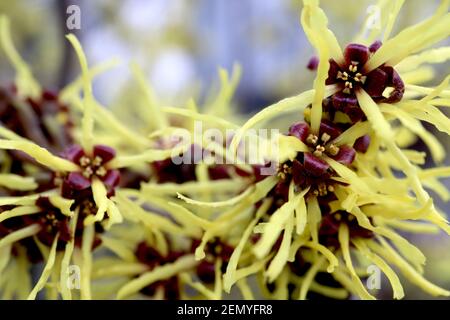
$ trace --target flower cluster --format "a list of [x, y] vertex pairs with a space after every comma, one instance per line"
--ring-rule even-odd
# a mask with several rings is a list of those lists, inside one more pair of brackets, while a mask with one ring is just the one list
[[[241, 71], [235, 66], [231, 78], [225, 70], [220, 71], [220, 89], [214, 100], [199, 108], [192, 99], [185, 108], [160, 107], [138, 66], [131, 65], [136, 89], [127, 108], [109, 108], [100, 104], [93, 95], [92, 78], [106, 66], [89, 67], [80, 43], [74, 35], [67, 36], [79, 60], [82, 75], [57, 93], [42, 89], [12, 44], [8, 19], [0, 16], [0, 45], [17, 72], [14, 85], [0, 89], [0, 299], [121, 299], [142, 297], [152, 299], [223, 299], [236, 286], [243, 298], [300, 299], [323, 297], [335, 299], [375, 299], [377, 294], [364, 286], [368, 265], [375, 266], [387, 276], [396, 300], [406, 296], [396, 269], [410, 282], [432, 295], [450, 296], [450, 292], [430, 282], [423, 276], [426, 257], [402, 232], [435, 233], [442, 230], [450, 235], [450, 226], [428, 192], [433, 191], [444, 200], [450, 199], [449, 191], [438, 179], [450, 176], [450, 168], [441, 165], [447, 152], [432, 133], [425, 128], [424, 121], [450, 136], [450, 119], [438, 108], [450, 105], [448, 88], [449, 76], [436, 87], [421, 86], [417, 73], [422, 65], [441, 62], [450, 59], [449, 48], [429, 48], [449, 35], [450, 14], [445, 0], [433, 16], [390, 37], [391, 29], [403, 1], [382, 2], [381, 13], [384, 28], [357, 39], [342, 49], [328, 25], [327, 17], [315, 0], [304, 0], [301, 18], [303, 29], [318, 54], [306, 66], [316, 75], [312, 89], [270, 105], [247, 120], [232, 108], [232, 99]], [[182, 143], [175, 132], [181, 128], [197, 139], [194, 120], [221, 133], [229, 129], [236, 130], [230, 141], [211, 143], [214, 155], [242, 155], [242, 142], [249, 129], [296, 111], [296, 118], [289, 117], [285, 132], [274, 137], [278, 149], [275, 156], [266, 149], [268, 139], [258, 137], [263, 153], [258, 164], [241, 161], [231, 164], [215, 163], [196, 155], [208, 150], [193, 143]], [[424, 167], [426, 153], [415, 150], [410, 143], [418, 138], [424, 141], [437, 165], [431, 168]], [[275, 173], [267, 176], [261, 172], [275, 164]], [[43, 266], [37, 280], [33, 270], [37, 270]], [[190, 161], [180, 163], [173, 158], [184, 158]], [[80, 274], [71, 275], [74, 265]]]

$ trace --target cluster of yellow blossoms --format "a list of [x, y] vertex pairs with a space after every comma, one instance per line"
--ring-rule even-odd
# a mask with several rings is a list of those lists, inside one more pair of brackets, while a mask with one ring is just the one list
[[[405, 296], [396, 269], [412, 283], [434, 296], [449, 296], [450, 292], [435, 285], [423, 277], [426, 256], [400, 232], [436, 233], [442, 230], [450, 235], [450, 226], [429, 195], [430, 190], [446, 201], [450, 198], [447, 188], [437, 179], [450, 176], [450, 167], [439, 166], [446, 158], [446, 148], [422, 125], [425, 121], [450, 136], [450, 120], [439, 108], [450, 107], [449, 75], [433, 89], [420, 85], [435, 77], [431, 64], [446, 62], [450, 57], [450, 48], [433, 46], [450, 35], [449, 1], [444, 0], [431, 17], [392, 36], [391, 32], [404, 0], [378, 1], [382, 29], [363, 30], [358, 38], [343, 49], [328, 26], [328, 21], [317, 0], [304, 0], [301, 18], [303, 29], [318, 55], [307, 66], [317, 72], [312, 89], [272, 104], [244, 122], [230, 102], [241, 75], [237, 65], [230, 76], [224, 69], [220, 71], [220, 91], [205, 106], [199, 107], [192, 99], [181, 108], [160, 106], [138, 65], [131, 64], [136, 89], [126, 105], [104, 107], [95, 99], [92, 89], [93, 78], [115, 65], [114, 61], [90, 68], [79, 42], [73, 34], [67, 36], [77, 55], [81, 68], [81, 76], [58, 93], [43, 90], [12, 44], [8, 18], [0, 17], [0, 45], [17, 72], [14, 86], [0, 89], [0, 298], [5, 299], [119, 299], [145, 297], [155, 299], [223, 299], [235, 288], [243, 298], [302, 299], [318, 297], [375, 299], [375, 292], [364, 283], [373, 267], [385, 274], [397, 300]], [[294, 115], [295, 119], [285, 134], [275, 136], [278, 151], [263, 153], [258, 164], [242, 161], [226, 164], [195, 157], [204, 149], [191, 141], [205, 142], [213, 155], [236, 156], [251, 129], [266, 127], [277, 117]], [[231, 140], [213, 143], [195, 129], [196, 123], [224, 134], [229, 130], [234, 130]], [[422, 168], [427, 154], [408, 147], [419, 137], [428, 148], [435, 163], [433, 168]], [[176, 139], [179, 128], [187, 131], [192, 139]], [[268, 176], [261, 173], [275, 165], [275, 171]], [[267, 141], [258, 137], [263, 147]]]

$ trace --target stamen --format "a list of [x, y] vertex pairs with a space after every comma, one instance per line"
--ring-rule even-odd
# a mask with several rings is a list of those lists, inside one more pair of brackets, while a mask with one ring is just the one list
[[328, 148], [327, 152], [332, 156], [336, 156], [339, 152], [340, 148], [333, 144], [332, 144], [327, 147]]
[[325, 183], [320, 183], [318, 187], [319, 189], [319, 194], [320, 196], [324, 196], [327, 195], [327, 187]]
[[99, 176], [102, 177], [107, 173], [107, 170], [102, 166], [98, 168], [95, 173]]
[[92, 176], [93, 172], [92, 168], [90, 167], [86, 167], [83, 171], [83, 173], [82, 173], [84, 177], [89, 178]]
[[103, 160], [98, 156], [96, 156], [93, 161], [93, 163], [92, 161], [93, 166], [99, 166], [101, 165]]
[[286, 178], [286, 174], [283, 172], [279, 172], [277, 175], [280, 179], [285, 180]]
[[327, 143], [330, 139], [332, 137], [326, 133], [323, 133], [321, 139], [323, 142], [323, 143]]
[[339, 79], [341, 79], [345, 81], [348, 80], [348, 76], [347, 72], [342, 73], [341, 71], [338, 71], [336, 78]]
[[88, 157], [84, 156], [82, 156], [79, 161], [80, 165], [83, 167], [84, 167], [88, 166], [91, 162], [91, 161]]
[[343, 72], [342, 80], [343, 79], [344, 80], [348, 80], [349, 75], [348, 74], [347, 72]]
[[324, 154], [322, 153], [325, 152], [325, 148], [323, 146], [319, 145], [317, 147], [316, 145], [316, 149], [313, 153], [316, 157], [320, 157]]
[[306, 140], [308, 144], [315, 145], [316, 145], [318, 141], [318, 137], [316, 135], [310, 134], [309, 134]]

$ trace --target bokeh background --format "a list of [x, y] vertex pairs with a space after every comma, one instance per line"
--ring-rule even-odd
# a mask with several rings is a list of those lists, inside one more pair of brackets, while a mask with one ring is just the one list
[[[79, 68], [71, 47], [64, 37], [69, 31], [66, 26], [67, 9], [71, 4], [79, 5], [81, 12], [81, 29], [72, 31], [78, 36], [86, 52], [90, 66], [117, 57], [121, 64], [97, 78], [94, 83], [95, 96], [105, 105], [111, 105], [120, 100], [125, 91], [132, 91], [128, 63], [136, 62], [143, 68], [160, 102], [165, 105], [183, 105], [191, 95], [198, 101], [204, 100], [210, 88], [218, 82], [217, 71], [220, 66], [230, 71], [234, 63], [242, 65], [243, 73], [234, 102], [242, 113], [250, 114], [280, 99], [311, 88], [314, 74], [305, 67], [314, 53], [301, 28], [299, 18], [302, 0], [124, 0], [120, 1], [100, 0], [17, 0], [13, 1], [0, 1], [0, 12], [8, 15], [11, 20], [14, 41], [19, 51], [32, 67], [35, 75], [44, 87], [58, 90], [78, 76]], [[361, 27], [373, 1], [365, 0], [322, 0], [321, 4], [330, 21], [330, 26], [343, 46], [349, 42]], [[450, 240], [444, 235], [416, 237], [419, 246], [428, 257], [426, 273], [429, 279], [450, 289]], [[414, 23], [431, 14], [440, 1], [407, 0], [401, 12], [393, 32]], [[5, 85], [12, 82], [14, 71], [0, 52], [0, 84]], [[449, 73], [450, 67], [448, 63], [439, 68], [438, 75], [429, 85], [437, 84]], [[430, 298], [414, 287], [406, 287], [408, 299]], [[391, 297], [389, 284], [385, 284], [380, 295], [385, 298]], [[450, 140], [442, 135], [446, 149], [450, 152]], [[450, 212], [449, 204], [439, 203], [444, 212]], [[445, 184], [450, 185], [449, 178]], [[421, 148], [420, 142], [416, 147]]]

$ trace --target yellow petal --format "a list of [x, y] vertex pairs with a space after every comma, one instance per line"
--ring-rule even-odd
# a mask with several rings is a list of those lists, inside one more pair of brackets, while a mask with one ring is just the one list
[[27, 141], [22, 141], [0, 140], [0, 149], [15, 150], [19, 150], [24, 152], [35, 159], [39, 163], [51, 169], [56, 172], [61, 171], [69, 172], [74, 171], [78, 171], [79, 169], [77, 165], [69, 161], [55, 156], [45, 149], [31, 142]]
[[28, 300], [32, 300], [36, 299], [36, 297], [39, 291], [43, 289], [49, 278], [53, 270], [55, 261], [56, 253], [56, 248], [58, 241], [59, 235], [57, 235], [53, 241], [48, 258], [43, 271], [38, 281], [31, 292], [30, 293], [27, 299]]
[[183, 271], [189, 270], [194, 267], [197, 263], [192, 255], [188, 255], [180, 258], [173, 263], [167, 264], [160, 266], [156, 267], [151, 271], [145, 273], [136, 279], [132, 280], [125, 285], [118, 291], [117, 296], [118, 299], [122, 299], [127, 297], [138, 292], [145, 287], [155, 282], [155, 281], [167, 279]]
[[34, 78], [31, 71], [27, 65], [20, 56], [13, 44], [11, 37], [10, 26], [10, 21], [6, 16], [2, 15], [0, 17], [0, 44], [5, 53], [7, 57], [13, 65], [16, 70], [16, 76], [15, 85], [17, 86], [18, 94], [24, 97], [29, 97], [36, 98], [40, 97], [41, 89], [38, 83]]

